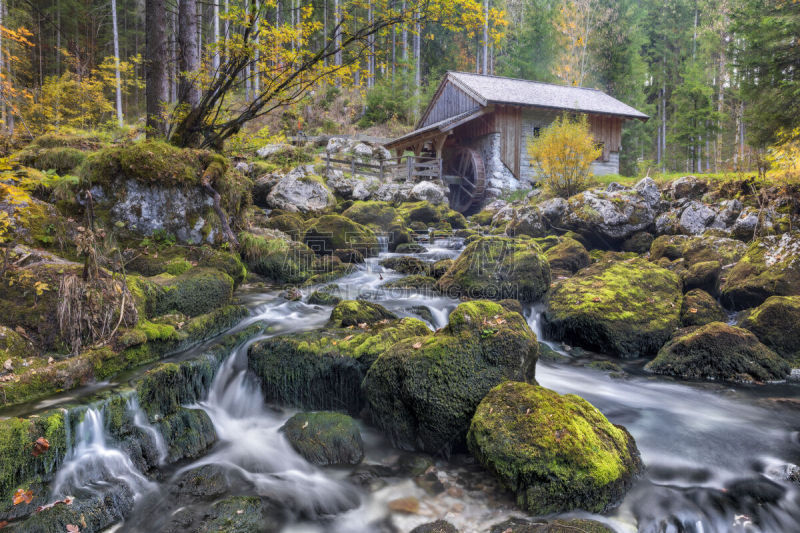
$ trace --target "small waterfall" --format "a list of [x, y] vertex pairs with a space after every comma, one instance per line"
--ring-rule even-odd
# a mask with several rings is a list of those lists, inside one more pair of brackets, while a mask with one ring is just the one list
[[379, 246], [379, 254], [385, 254], [389, 252], [388, 244], [389, 246], [388, 237], [385, 235], [378, 235], [377, 238]]
[[529, 326], [536, 336], [538, 341], [545, 344], [555, 351], [563, 355], [568, 355], [559, 343], [546, 340], [545, 339], [542, 331], [541, 320], [543, 310], [541, 306], [533, 306], [526, 311], [525, 318]]
[[135, 427], [139, 428], [149, 436], [154, 446], [158, 453], [158, 464], [161, 465], [165, 464], [168, 457], [168, 451], [166, 443], [161, 433], [150, 423], [142, 409], [139, 407], [137, 396], [134, 394], [128, 399], [127, 408], [132, 417]]
[[359, 492], [351, 485], [334, 480], [297, 454], [279, 430], [289, 416], [270, 411], [264, 403], [260, 385], [247, 367], [247, 352], [252, 341], [238, 348], [226, 359], [211, 386], [207, 400], [198, 405], [209, 414], [219, 439], [224, 445], [185, 470], [208, 464], [214, 464], [238, 473], [254, 486], [257, 493], [279, 498], [291, 509], [305, 516], [316, 517], [336, 514], [358, 506], [362, 500]]
[[148, 490], [153, 486], [136, 468], [131, 460], [125, 453], [109, 444], [106, 430], [104, 426], [102, 411], [91, 407], [85, 412], [83, 420], [76, 426], [74, 434], [75, 443], [68, 453], [62, 466], [58, 471], [52, 486], [52, 496], [60, 499], [76, 492], [86, 490], [97, 493], [118, 482], [126, 485], [136, 496]]

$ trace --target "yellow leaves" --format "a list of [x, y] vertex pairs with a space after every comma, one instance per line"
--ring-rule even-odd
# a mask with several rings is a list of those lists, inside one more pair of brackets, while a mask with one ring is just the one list
[[771, 169], [767, 172], [767, 177], [787, 182], [794, 182], [800, 180], [800, 127], [797, 127], [792, 130], [781, 129], [777, 135], [778, 140], [776, 144], [768, 148], [766, 157]]
[[12, 500], [14, 505], [18, 505], [24, 502], [26, 504], [30, 504], [34, 496], [32, 490], [26, 490], [21, 488], [16, 490], [13, 496]]
[[36, 281], [34, 284], [34, 289], [37, 296], [41, 296], [44, 292], [50, 289], [49, 285], [47, 283], [40, 281]]

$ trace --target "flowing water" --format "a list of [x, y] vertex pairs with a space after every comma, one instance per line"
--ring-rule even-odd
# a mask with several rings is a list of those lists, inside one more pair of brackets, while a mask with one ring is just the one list
[[[562, 393], [575, 393], [589, 400], [614, 423], [625, 425], [635, 438], [648, 472], [610, 516], [597, 517], [620, 531], [711, 533], [727, 531], [800, 532], [800, 495], [785, 478], [795, 463], [800, 462], [798, 390], [789, 384], [729, 387], [721, 384], [697, 384], [665, 380], [643, 374], [640, 361], [628, 363], [622, 376], [585, 368], [581, 359], [566, 357], [561, 363], [538, 362], [535, 379], [542, 385]], [[437, 460], [438, 478], [451, 489], [437, 495], [427, 493], [410, 479], [391, 476], [370, 492], [348, 481], [352, 468], [323, 469], [312, 466], [295, 453], [278, 429], [294, 412], [265, 405], [256, 377], [247, 370], [246, 355], [250, 342], [236, 348], [223, 363], [206, 398], [196, 406], [207, 412], [218, 434], [218, 442], [205, 457], [176, 469], [163, 468], [159, 482], [150, 481], [137, 471], [129, 458], [109, 440], [99, 410], [90, 409], [75, 429], [75, 443], [53, 485], [53, 497], [61, 497], [79, 490], [100, 490], [105, 484], [124, 483], [136, 496], [136, 508], [117, 531], [155, 531], [167, 524], [172, 516], [192, 505], [169, 499], [170, 483], [192, 470], [205, 466], [221, 470], [232, 493], [257, 495], [273, 503], [276, 521], [265, 529], [287, 533], [407, 531], [424, 522], [444, 517], [465, 533], [483, 531], [510, 516], [522, 516], [508, 496], [485, 489], [491, 478], [464, 457]], [[423, 317], [433, 329], [442, 327], [458, 301], [443, 296], [382, 289], [381, 284], [401, 276], [378, 265], [379, 260], [391, 255], [384, 250], [379, 257], [370, 259], [355, 272], [335, 282], [342, 297], [374, 299], [398, 315]], [[264, 322], [269, 336], [319, 328], [328, 320], [331, 308], [287, 301], [276, 292], [250, 292], [241, 296], [253, 311], [246, 323]], [[368, 463], [391, 464], [399, 455], [379, 434], [364, 426]], [[150, 425], [135, 403], [129, 405], [137, 426], [153, 439], [163, 464], [167, 450], [157, 430]], [[422, 502], [419, 515], [389, 515], [387, 501], [408, 496], [417, 497]], [[430, 261], [459, 255], [459, 242], [438, 241], [417, 257]], [[525, 309], [529, 324], [539, 334], [539, 308]], [[304, 299], [315, 289], [304, 290]]]

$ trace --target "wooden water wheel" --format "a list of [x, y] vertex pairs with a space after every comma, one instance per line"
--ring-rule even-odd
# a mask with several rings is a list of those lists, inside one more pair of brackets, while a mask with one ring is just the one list
[[449, 200], [451, 209], [464, 213], [473, 207], [477, 207], [483, 201], [486, 185], [486, 180], [484, 162], [479, 152], [470, 148], [460, 147], [455, 150], [446, 158], [445, 165], [444, 178], [450, 189]]

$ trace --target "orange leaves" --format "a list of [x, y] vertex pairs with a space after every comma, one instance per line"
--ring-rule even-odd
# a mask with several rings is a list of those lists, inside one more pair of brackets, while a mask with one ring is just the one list
[[48, 440], [43, 437], [39, 437], [35, 442], [33, 446], [32, 454], [35, 458], [43, 454], [49, 449], [50, 445]]
[[34, 495], [31, 490], [27, 490], [20, 488], [14, 493], [13, 498], [13, 504], [16, 505], [23, 503], [30, 504], [33, 499]]

